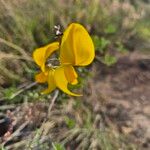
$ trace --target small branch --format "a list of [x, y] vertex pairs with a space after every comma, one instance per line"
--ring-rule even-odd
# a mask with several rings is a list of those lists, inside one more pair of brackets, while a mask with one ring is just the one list
[[27, 139], [23, 140], [22, 140], [16, 143], [14, 143], [5, 147], [7, 150], [9, 150], [16, 149], [20, 147], [24, 147], [26, 145], [27, 141]]
[[53, 99], [52, 99], [48, 109], [48, 116], [49, 116], [53, 106], [55, 102], [57, 97], [58, 97], [59, 92], [60, 91], [56, 90], [54, 95]]
[[29, 84], [26, 86], [22, 88], [13, 94], [8, 98], [9, 97], [3, 97], [0, 99], [0, 103], [2, 103], [6, 100], [9, 99], [13, 99], [14, 98], [26, 90], [30, 89], [31, 88], [36, 85], [37, 85], [37, 82], [32, 82], [34, 83]]
[[7, 109], [11, 110], [9, 109], [14, 109], [15, 107], [15, 105], [11, 104], [9, 105], [4, 105], [0, 106], [0, 111], [9, 110]]
[[[60, 91], [56, 90], [54, 95], [49, 106], [48, 111], [42, 124], [44, 124], [45, 122], [46, 124], [47, 119], [50, 115], [52, 108], [59, 94], [59, 92]], [[40, 135], [42, 139], [44, 130], [43, 125], [41, 125], [40, 129], [41, 131], [41, 135]]]
[[30, 89], [31, 88], [37, 84], [37, 82], [34, 82], [26, 86], [12, 95], [11, 95], [10, 99], [13, 99], [14, 98], [26, 90]]
[[3, 147], [4, 145], [15, 137], [20, 135], [22, 130], [28, 125], [29, 121], [27, 121], [21, 125], [18, 129], [19, 130], [17, 130], [12, 134], [11, 135], [7, 140], [8, 141], [6, 141], [2, 143]]

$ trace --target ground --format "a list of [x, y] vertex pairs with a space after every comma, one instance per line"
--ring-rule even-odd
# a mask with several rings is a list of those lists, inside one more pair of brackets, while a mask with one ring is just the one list
[[[5, 115], [7, 111], [8, 116], [13, 118], [14, 130], [19, 137], [22, 141], [18, 143], [19, 139], [13, 141], [18, 142], [14, 147], [18, 147], [26, 142], [25, 137], [32, 138], [35, 128], [47, 129], [43, 131], [44, 136], [45, 135], [50, 132], [50, 136], [60, 140], [67, 135], [72, 131], [66, 132], [68, 130], [64, 122], [64, 115], [68, 115], [69, 117], [74, 118], [78, 123], [78, 127], [85, 123], [82, 120], [82, 113], [88, 112], [85, 107], [85, 106], [89, 106], [92, 111], [96, 114], [93, 122], [95, 122], [94, 124], [95, 128], [98, 128], [97, 122], [99, 114], [103, 115], [105, 122], [105, 126], [109, 125], [120, 133], [127, 136], [129, 141], [134, 144], [138, 145], [139, 149], [145, 150], [149, 150], [150, 134], [150, 130], [149, 126], [150, 122], [150, 103], [149, 99], [150, 95], [150, 59], [149, 55], [145, 54], [138, 54], [138, 52], [133, 52], [125, 56], [121, 56], [116, 64], [111, 67], [107, 67], [97, 60], [93, 64], [90, 69], [94, 75], [88, 80], [87, 86], [82, 90], [87, 94], [83, 96], [82, 103], [85, 101], [84, 111], [79, 109], [77, 113], [74, 107], [75, 100], [71, 99], [67, 102], [67, 108], [66, 105], [62, 106], [55, 104], [50, 114], [46, 111], [49, 109], [47, 103], [43, 103], [39, 102], [19, 105], [6, 105], [7, 107], [5, 109], [5, 101], [1, 107]], [[10, 144], [9, 149], [14, 148], [12, 143], [6, 142], [10, 135], [3, 137], [4, 143]], [[73, 136], [72, 135], [71, 142], [74, 146], [74, 140], [76, 141], [77, 137]], [[73, 126], [73, 122], [69, 121], [69, 126]], [[41, 137], [40, 142], [47, 139]], [[45, 116], [50, 120], [44, 120]], [[75, 146], [78, 147], [76, 142]], [[54, 93], [54, 96], [58, 93]], [[9, 129], [11, 133], [12, 129]], [[41, 126], [41, 121], [43, 123]], [[34, 139], [37, 135], [33, 139]]]
[[136, 51], [124, 57], [121, 57], [117, 63], [117, 64], [112, 67], [108, 68], [102, 67], [101, 69], [98, 62], [94, 67], [95, 74], [94, 86], [97, 91], [95, 93], [99, 93], [104, 96], [108, 100], [107, 105], [106, 112], [110, 119], [115, 125], [117, 124], [119, 130], [124, 133], [131, 135], [134, 140], [135, 144], [142, 144], [142, 146], [148, 149], [150, 145], [150, 126], [149, 128], [150, 122], [150, 59], [149, 55], [142, 55], [140, 56]]

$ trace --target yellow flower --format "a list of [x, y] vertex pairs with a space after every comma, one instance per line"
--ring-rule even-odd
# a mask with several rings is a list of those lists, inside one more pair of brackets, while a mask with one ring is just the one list
[[[88, 65], [93, 61], [95, 54], [94, 50], [94, 46], [91, 38], [85, 28], [81, 25], [76, 23], [71, 23], [68, 27], [63, 34], [60, 44], [59, 42], [54, 42], [43, 47], [36, 49], [33, 53], [33, 58], [37, 65], [41, 68], [41, 72], [40, 73], [36, 75], [35, 80], [40, 83], [44, 83], [47, 82], [48, 84], [48, 88], [42, 92], [45, 93], [49, 93], [53, 91], [56, 87], [68, 94], [74, 96], [81, 96], [72, 92], [67, 88], [68, 84], [72, 84], [73, 85], [78, 83], [78, 79], [77, 81], [78, 76], [73, 66], [84, 66]], [[56, 67], [50, 65], [46, 66], [47, 59], [49, 58], [52, 53], [57, 50], [59, 50], [59, 61], [60, 65]]]

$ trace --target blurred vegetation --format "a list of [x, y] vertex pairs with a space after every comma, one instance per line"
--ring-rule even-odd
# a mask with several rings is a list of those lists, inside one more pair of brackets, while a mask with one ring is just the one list
[[[41, 87], [37, 86], [32, 90], [28, 91], [24, 94], [22, 94], [18, 97], [13, 94], [28, 84], [32, 83], [34, 80], [34, 75], [36, 72], [36, 66], [33, 62], [32, 57], [32, 53], [35, 48], [39, 47], [55, 40], [54, 25], [61, 25], [63, 31], [70, 22], [77, 22], [83, 24], [87, 29], [91, 35], [95, 45], [96, 55], [96, 59], [109, 66], [114, 65], [117, 61], [116, 53], [125, 53], [136, 50], [143, 51], [149, 51], [150, 45], [149, 46], [150, 38], [150, 9], [149, 0], [58, 0], [60, 1], [52, 0], [0, 0], [0, 97], [8, 99], [10, 103], [23, 101], [29, 99], [28, 101], [47, 100], [51, 95], [45, 96], [38, 95]], [[93, 120], [91, 123], [91, 116], [87, 116], [84, 128], [77, 128], [76, 121], [72, 119], [69, 119], [66, 115], [65, 119], [66, 125], [70, 130], [69, 132], [72, 137], [68, 137], [66, 143], [76, 138], [74, 134], [76, 130], [84, 137], [87, 135], [87, 137], [92, 135], [94, 140], [100, 141], [101, 148], [105, 150], [117, 149], [122, 146], [119, 142], [114, 143], [116, 138], [120, 140], [120, 136], [119, 138], [114, 137], [110, 131], [100, 132], [102, 134], [98, 134], [97, 130], [93, 131]], [[58, 150], [64, 149], [64, 146], [54, 141], [52, 145], [53, 149]], [[84, 76], [88, 71], [80, 69], [78, 71]], [[66, 96], [61, 93], [61, 100], [62, 98], [65, 102]], [[85, 138], [81, 146], [85, 144], [84, 141], [89, 140]], [[87, 110], [87, 114], [90, 115], [90, 110]], [[133, 146], [129, 146], [129, 150]]]
[[[0, 0], [0, 44], [1, 48], [0, 53], [0, 70], [2, 70], [0, 80], [0, 84], [6, 86], [10, 84], [14, 84], [16, 82], [25, 81], [26, 78], [31, 79], [34, 73], [34, 65], [31, 58], [32, 53], [35, 48], [46, 44], [50, 42], [54, 41], [55, 36], [54, 29], [54, 25], [60, 24], [63, 30], [70, 22], [78, 22], [84, 25], [93, 36], [94, 43], [97, 51], [103, 56], [107, 53], [105, 57], [100, 58], [104, 63], [110, 65], [116, 62], [115, 58], [108, 51], [116, 50], [120, 51], [131, 50], [149, 50], [150, 28], [149, 29], [150, 23], [149, 19], [150, 12], [149, 5], [147, 5], [148, 1], [124, 0], [95, 0], [91, 1], [89, 0], [85, 1], [79, 0], [62, 0], [58, 1], [52, 0], [31, 0], [33, 1], [25, 0], [14, 0], [10, 2], [9, 0]], [[11, 60], [11, 63], [8, 62]]]

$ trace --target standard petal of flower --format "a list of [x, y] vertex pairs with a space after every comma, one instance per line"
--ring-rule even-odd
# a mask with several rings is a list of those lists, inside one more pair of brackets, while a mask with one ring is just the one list
[[48, 88], [43, 91], [42, 94], [47, 94], [53, 91], [56, 87], [56, 85], [54, 79], [54, 70], [50, 69], [52, 70], [49, 70], [48, 75], [48, 81], [47, 79], [48, 83]]
[[76, 66], [84, 66], [90, 64], [93, 60], [95, 56], [95, 52], [93, 43], [91, 38], [85, 28], [81, 25], [76, 23], [72, 23], [66, 30], [64, 33], [64, 35], [62, 38], [62, 42], [60, 48], [60, 60], [62, 64], [66, 64], [69, 63]]
[[33, 53], [33, 58], [34, 60], [37, 64], [38, 65], [40, 66], [42, 71], [44, 72], [45, 71], [45, 67], [46, 59], [55, 51], [59, 48], [59, 43], [58, 42], [54, 42], [50, 44], [40, 48], [36, 49]]
[[56, 69], [54, 73], [54, 77], [56, 85], [56, 86], [64, 92], [68, 94], [68, 95], [75, 96], [81, 96], [81, 95], [73, 93], [67, 88], [68, 84], [68, 81], [65, 75], [64, 71], [64, 67], [60, 67]]
[[70, 65], [66, 65], [65, 67], [64, 65], [64, 72], [67, 79], [70, 84], [74, 85], [78, 83], [77, 76], [78, 78], [78, 76], [74, 68], [72, 68], [74, 67]]
[[47, 80], [48, 76], [45, 75], [45, 73], [41, 72], [37, 74], [36, 73], [35, 78], [36, 82], [40, 83], [44, 83], [48, 81]]
[[61, 64], [75, 64], [75, 57], [73, 49], [74, 49], [73, 42], [73, 29], [71, 25], [65, 30], [65, 31], [63, 35], [60, 47], [60, 60]]
[[92, 62], [95, 56], [95, 52], [93, 43], [91, 38], [88, 33], [84, 28], [83, 26], [79, 25], [78, 24], [74, 30], [74, 43], [75, 47], [74, 51], [75, 55], [75, 65], [83, 66], [88, 65]]

